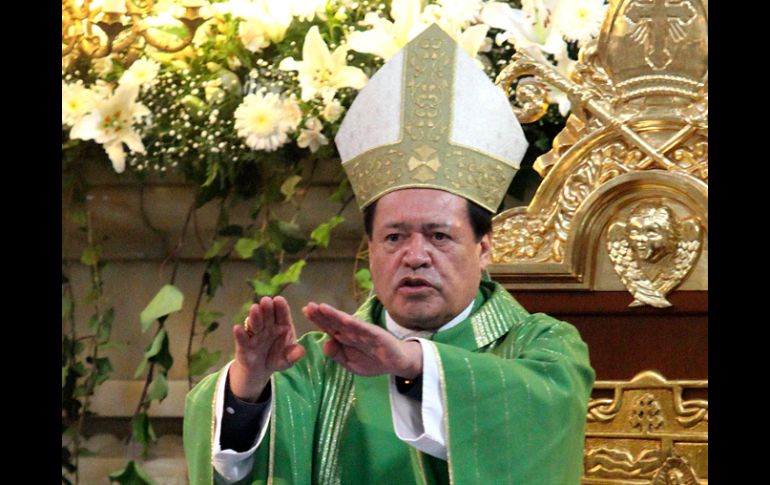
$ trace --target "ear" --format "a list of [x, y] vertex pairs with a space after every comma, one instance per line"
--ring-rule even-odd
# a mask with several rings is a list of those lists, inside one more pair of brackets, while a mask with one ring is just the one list
[[482, 272], [491, 261], [491, 250], [492, 246], [491, 237], [491, 233], [486, 233], [479, 242], [480, 246], [480, 269]]

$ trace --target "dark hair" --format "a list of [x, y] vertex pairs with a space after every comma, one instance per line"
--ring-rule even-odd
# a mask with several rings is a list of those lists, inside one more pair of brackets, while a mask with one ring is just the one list
[[[491, 231], [493, 214], [486, 209], [467, 199], [467, 211], [469, 219], [475, 238], [476, 242], [480, 241], [482, 237]], [[376, 200], [363, 210], [365, 232], [370, 241], [372, 238], [372, 229], [374, 217], [378, 200]]]

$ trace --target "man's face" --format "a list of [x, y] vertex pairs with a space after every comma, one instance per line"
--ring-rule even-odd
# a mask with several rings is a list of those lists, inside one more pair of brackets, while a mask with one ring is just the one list
[[481, 273], [488, 263], [491, 240], [487, 234], [477, 243], [469, 219], [466, 199], [444, 191], [429, 189], [404, 189], [389, 193], [378, 200], [372, 225], [372, 237], [369, 243], [370, 268], [376, 294], [394, 320], [404, 327], [416, 329], [435, 329], [449, 321], [471, 303], [478, 289]]

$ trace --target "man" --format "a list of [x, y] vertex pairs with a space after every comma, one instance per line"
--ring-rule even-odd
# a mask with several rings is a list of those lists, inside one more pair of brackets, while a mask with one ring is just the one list
[[527, 145], [506, 98], [442, 30], [432, 25], [386, 63], [356, 97], [335, 139], [365, 220], [374, 293], [353, 316], [325, 304], [307, 303], [302, 313], [322, 330], [296, 339], [287, 302], [282, 297], [266, 298], [252, 306], [245, 324], [234, 328], [236, 359], [218, 373], [206, 378], [188, 394], [185, 421], [185, 449], [192, 483], [230, 482], [255, 483], [450, 483], [579, 484], [587, 400], [594, 378], [585, 346], [574, 327], [542, 314], [529, 315], [502, 287], [487, 280], [484, 271], [490, 256], [491, 215], [500, 203]]

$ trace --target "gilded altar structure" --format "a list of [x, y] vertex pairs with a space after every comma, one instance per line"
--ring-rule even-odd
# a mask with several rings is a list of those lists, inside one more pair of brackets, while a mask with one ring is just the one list
[[529, 205], [502, 211], [495, 219], [492, 276], [511, 289], [580, 289], [600, 291], [628, 290], [630, 306], [648, 305], [660, 308], [671, 305], [666, 296], [671, 290], [707, 290], [708, 246], [708, 28], [707, 1], [688, 0], [612, 0], [598, 38], [584, 46], [570, 78], [564, 78], [550, 66], [539, 62], [522, 50], [517, 52], [497, 80], [506, 91], [516, 82], [517, 115], [523, 123], [535, 121], [545, 113], [545, 85], [564, 91], [571, 100], [572, 110], [563, 131], [554, 139], [552, 149], [537, 159], [534, 167], [544, 179]]
[[[544, 178], [529, 205], [505, 210], [493, 220], [492, 277], [518, 295], [529, 292], [535, 302], [552, 293], [596, 303], [595, 293], [608, 292], [620, 296], [626, 311], [603, 316], [599, 308], [585, 318], [581, 332], [606, 345], [589, 345], [593, 361], [615, 364], [643, 357], [627, 353], [629, 348], [650, 350], [684, 333], [669, 326], [668, 336], [644, 330], [680, 311], [671, 303], [671, 292], [697, 294], [697, 302], [708, 289], [708, 7], [706, 0], [610, 0], [599, 37], [583, 46], [569, 79], [520, 49], [496, 81], [515, 99], [517, 116], [522, 124], [537, 121], [547, 110], [546, 87], [564, 92], [572, 102], [565, 128], [554, 138], [551, 150], [537, 159], [533, 167]], [[708, 381], [700, 379], [667, 379], [658, 371], [644, 370], [627, 380], [597, 380], [588, 408], [582, 484], [708, 484]], [[699, 334], [669, 348], [706, 351], [707, 325], [682, 318], [688, 329], [698, 329]], [[685, 351], [656, 354], [656, 363], [671, 368], [674, 361], [689, 358]], [[610, 329], [615, 337], [612, 341], [595, 336]]]

